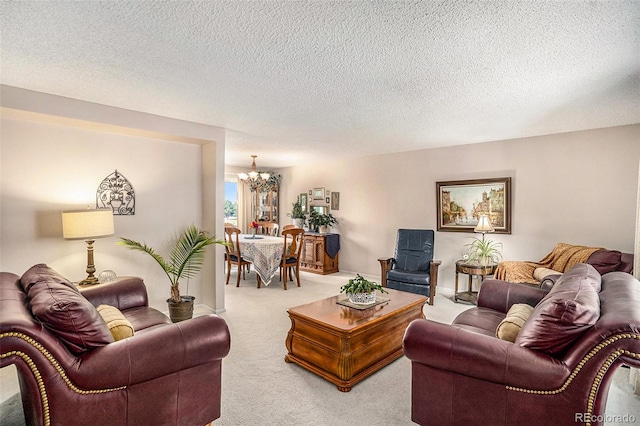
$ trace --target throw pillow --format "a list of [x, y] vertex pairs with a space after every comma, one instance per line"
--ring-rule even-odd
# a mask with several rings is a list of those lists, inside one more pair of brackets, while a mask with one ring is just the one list
[[32, 286], [41, 281], [48, 281], [64, 285], [78, 293], [79, 291], [71, 282], [49, 267], [45, 264], [37, 264], [33, 266], [23, 274], [20, 280], [21, 285], [25, 293], [28, 293]]
[[114, 341], [110, 332], [94, 306], [67, 280], [62, 277], [55, 271], [43, 264], [32, 267], [21, 278], [21, 284], [23, 288], [28, 289], [27, 294], [32, 314], [49, 330], [59, 338], [73, 354], [79, 355], [89, 350], [103, 346]]
[[611, 250], [607, 250], [603, 249], [595, 252], [588, 258], [587, 263], [593, 266], [601, 275], [618, 270], [621, 264], [622, 260], [622, 253], [619, 251]]
[[577, 264], [566, 272], [549, 292], [536, 306], [517, 337], [515, 343], [521, 346], [540, 351], [556, 356], [562, 355], [566, 349], [600, 318], [600, 301], [598, 292], [601, 285], [601, 277], [591, 265], [583, 264]]
[[97, 310], [107, 325], [115, 341], [118, 341], [133, 336], [134, 330], [132, 325], [125, 317], [119, 309], [113, 306], [107, 305], [98, 305]]
[[518, 335], [525, 322], [529, 317], [535, 308], [527, 304], [513, 304], [507, 313], [506, 317], [501, 321], [496, 330], [496, 337], [514, 343]]

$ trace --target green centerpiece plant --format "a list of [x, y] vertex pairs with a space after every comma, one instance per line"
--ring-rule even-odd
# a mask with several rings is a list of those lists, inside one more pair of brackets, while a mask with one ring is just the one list
[[340, 293], [346, 293], [352, 303], [366, 304], [375, 302], [376, 298], [376, 294], [375, 290], [388, 294], [384, 287], [375, 282], [370, 281], [358, 274], [357, 273], [355, 278], [349, 280], [347, 284], [343, 285], [340, 289]]

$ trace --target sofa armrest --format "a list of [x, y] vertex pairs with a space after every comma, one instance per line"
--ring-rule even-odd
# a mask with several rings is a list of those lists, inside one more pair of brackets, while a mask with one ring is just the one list
[[559, 278], [562, 277], [562, 274], [552, 274], [544, 277], [540, 282], [540, 283], [539, 287], [544, 290], [547, 291], [551, 290]]
[[406, 331], [404, 338], [404, 353], [411, 361], [437, 369], [459, 374], [490, 382], [529, 389], [546, 390], [560, 388], [569, 375], [571, 371], [560, 361], [546, 354], [518, 346], [513, 343], [451, 325], [423, 319], [412, 321]]
[[494, 279], [485, 279], [481, 285], [478, 297], [477, 306], [489, 308], [506, 314], [513, 304], [520, 303], [525, 303], [534, 306], [547, 294], [546, 290], [528, 285], [508, 282]]
[[211, 314], [159, 327], [107, 345], [84, 354], [68, 373], [70, 378], [78, 387], [86, 389], [105, 389], [126, 386], [147, 381], [221, 359], [227, 355], [230, 349], [230, 334], [226, 322], [216, 315]]
[[381, 286], [386, 288], [387, 284], [387, 272], [392, 269], [393, 263], [395, 262], [395, 258], [383, 257], [377, 259], [380, 263], [381, 267]]
[[121, 310], [137, 307], [148, 306], [148, 298], [146, 288], [142, 279], [138, 277], [118, 277], [115, 281], [108, 283], [95, 285], [90, 287], [80, 289], [81, 293], [85, 297], [95, 306], [104, 304], [114, 306]]

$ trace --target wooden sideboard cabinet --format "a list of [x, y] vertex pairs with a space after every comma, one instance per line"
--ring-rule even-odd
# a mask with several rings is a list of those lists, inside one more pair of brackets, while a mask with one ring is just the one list
[[301, 270], [324, 275], [334, 273], [339, 271], [339, 254], [337, 251], [333, 259], [327, 252], [327, 238], [331, 238], [338, 239], [338, 250], [339, 250], [339, 234], [328, 234], [306, 233], [303, 236], [303, 243], [300, 264]]

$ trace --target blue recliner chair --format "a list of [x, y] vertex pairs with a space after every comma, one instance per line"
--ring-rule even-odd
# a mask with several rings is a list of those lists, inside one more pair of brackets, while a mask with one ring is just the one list
[[433, 306], [436, 291], [438, 267], [442, 261], [433, 260], [434, 242], [434, 231], [418, 229], [398, 229], [395, 254], [394, 258], [379, 258], [382, 272], [381, 285], [393, 289], [425, 295], [429, 298], [428, 303]]

